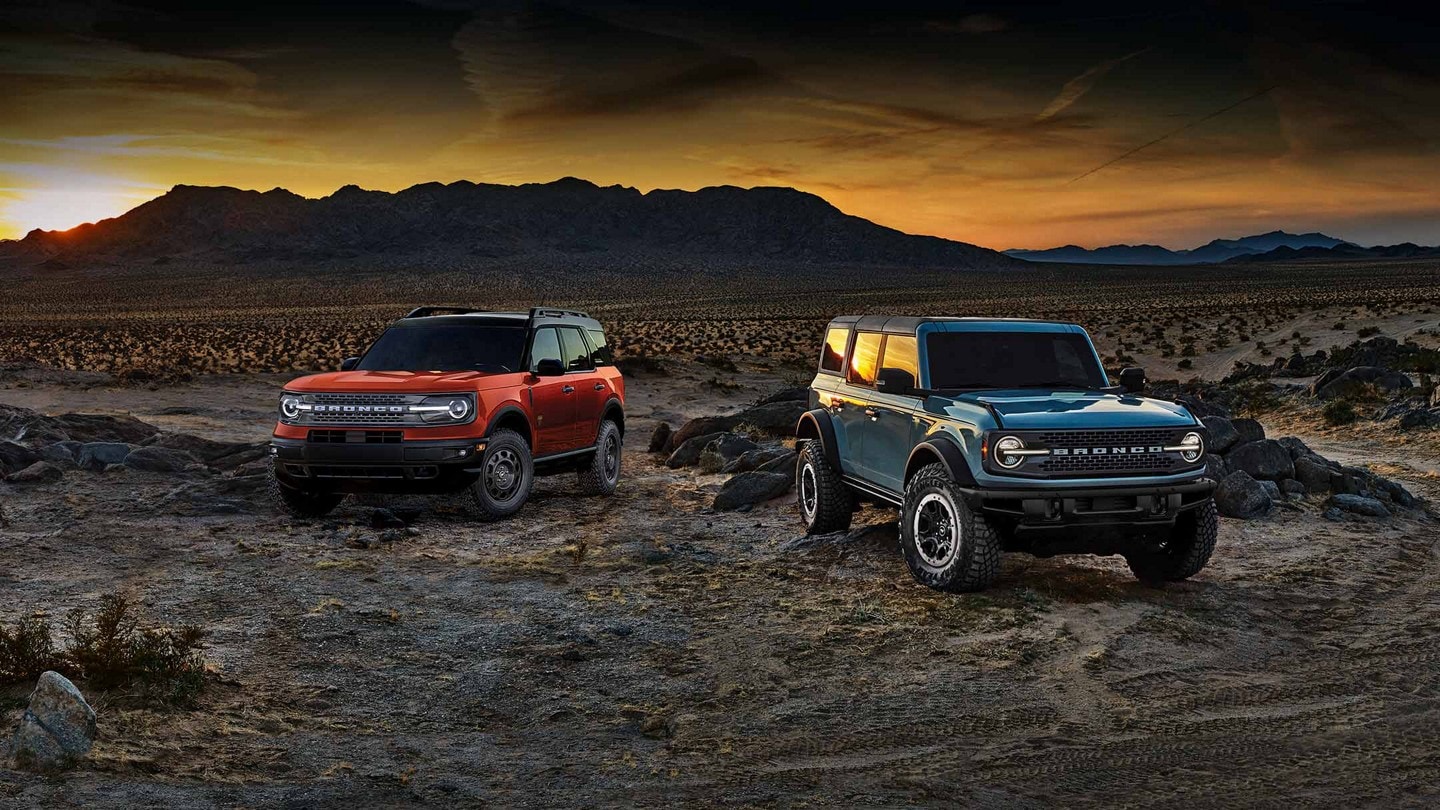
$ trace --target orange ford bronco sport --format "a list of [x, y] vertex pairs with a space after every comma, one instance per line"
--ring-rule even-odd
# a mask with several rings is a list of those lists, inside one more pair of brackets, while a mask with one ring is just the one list
[[329, 513], [351, 492], [456, 494], [482, 520], [512, 516], [526, 502], [536, 475], [575, 471], [582, 491], [609, 496], [618, 484], [624, 426], [624, 380], [612, 361], [602, 326], [583, 312], [537, 308], [527, 313], [483, 312], [463, 307], [420, 307], [389, 327], [361, 357], [345, 359], [340, 371], [301, 377], [284, 387], [271, 446], [273, 466], [272, 488], [280, 506], [294, 516], [317, 517]]

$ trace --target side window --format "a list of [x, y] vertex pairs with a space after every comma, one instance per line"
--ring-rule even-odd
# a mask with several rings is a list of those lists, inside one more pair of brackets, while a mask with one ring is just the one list
[[910, 373], [918, 386], [919, 376], [918, 345], [916, 337], [899, 335], [889, 335], [886, 339], [881, 367], [904, 370]]
[[840, 374], [844, 369], [844, 359], [850, 332], [848, 328], [841, 327], [828, 329], [820, 363], [820, 371]]
[[562, 359], [568, 372], [590, 370], [594, 368], [590, 358], [590, 353], [584, 339], [582, 330], [574, 327], [560, 328], [563, 355]]
[[602, 330], [594, 329], [586, 329], [587, 335], [591, 349], [591, 355], [592, 364], [596, 366], [613, 365], [613, 353], [608, 345], [606, 338]]
[[860, 332], [857, 336], [846, 381], [852, 384], [869, 386], [874, 384], [883, 334]]
[[533, 372], [537, 370], [539, 361], [546, 359], [562, 360], [562, 356], [560, 344], [556, 329], [547, 327], [535, 331], [531, 347], [529, 371]]

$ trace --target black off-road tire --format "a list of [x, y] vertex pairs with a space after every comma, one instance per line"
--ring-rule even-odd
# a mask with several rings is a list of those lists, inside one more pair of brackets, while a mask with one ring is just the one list
[[608, 496], [613, 495], [619, 482], [623, 445], [622, 435], [618, 425], [609, 419], [601, 422], [597, 437], [596, 450], [587, 465], [578, 471], [577, 476], [579, 489], [583, 494]]
[[855, 507], [855, 499], [848, 486], [844, 484], [839, 471], [830, 464], [819, 441], [810, 440], [801, 448], [797, 462], [796, 473], [797, 502], [806, 525], [807, 534], [825, 534], [846, 531], [850, 528]]
[[476, 518], [485, 521], [499, 520], [512, 516], [521, 509], [529, 497], [535, 478], [532, 454], [526, 441], [515, 430], [499, 429], [492, 434], [479, 458], [480, 476], [459, 496], [469, 513]]
[[1159, 587], [1168, 582], [1184, 580], [1198, 573], [1205, 567], [1213, 553], [1218, 537], [1218, 511], [1212, 499], [1195, 508], [1182, 512], [1177, 516], [1175, 525], [1156, 548], [1127, 555], [1126, 560], [1137, 579], [1148, 585]]
[[339, 506], [346, 496], [342, 493], [319, 491], [308, 491], [290, 486], [281, 481], [275, 469], [276, 463], [272, 457], [268, 485], [272, 499], [281, 511], [295, 518], [322, 518]]
[[[936, 463], [923, 468], [914, 475], [906, 489], [901, 512], [900, 543], [902, 552], [914, 578], [920, 583], [936, 589], [953, 592], [969, 592], [983, 590], [998, 576], [1003, 545], [1000, 531], [987, 517], [970, 509], [943, 464]], [[941, 548], [940, 542], [946, 538], [949, 546]]]

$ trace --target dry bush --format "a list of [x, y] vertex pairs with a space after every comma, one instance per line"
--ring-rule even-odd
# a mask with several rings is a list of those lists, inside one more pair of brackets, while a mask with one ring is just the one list
[[63, 667], [62, 657], [56, 652], [49, 624], [39, 614], [17, 619], [12, 630], [0, 626], [0, 683], [34, 682], [43, 672]]

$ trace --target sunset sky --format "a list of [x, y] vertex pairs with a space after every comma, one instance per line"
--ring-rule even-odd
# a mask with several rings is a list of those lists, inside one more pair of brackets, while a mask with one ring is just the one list
[[281, 188], [321, 197], [348, 183], [390, 191], [426, 181], [534, 182], [570, 175], [647, 190], [724, 184], [795, 186], [881, 224], [1000, 248], [1150, 242], [1175, 247], [1276, 229], [1319, 230], [1361, 243], [1440, 242], [1440, 36], [1433, 20], [1358, 2], [1296, 3], [871, 4], [787, 11], [782, 3], [356, 2], [342, 3], [12, 2], [0, 12], [0, 239], [113, 216], [178, 184]]

